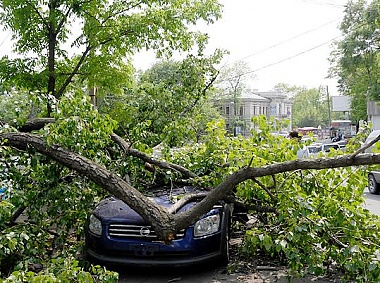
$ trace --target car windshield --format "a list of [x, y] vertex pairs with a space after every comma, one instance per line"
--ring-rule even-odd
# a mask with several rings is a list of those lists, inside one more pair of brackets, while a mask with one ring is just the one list
[[308, 149], [309, 153], [317, 153], [321, 151], [321, 146], [309, 146]]

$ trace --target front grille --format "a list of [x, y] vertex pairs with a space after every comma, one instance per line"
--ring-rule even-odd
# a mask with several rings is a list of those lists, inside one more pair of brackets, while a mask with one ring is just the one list
[[[131, 225], [125, 224], [111, 223], [109, 226], [108, 232], [111, 237], [120, 238], [146, 239], [152, 241], [158, 240], [158, 238], [155, 232], [151, 226]], [[184, 237], [185, 233], [185, 229], [183, 229], [176, 234], [176, 239], [179, 239]]]
[[155, 252], [149, 255], [145, 253], [139, 253], [133, 250], [128, 250], [124, 251], [118, 250], [116, 251], [105, 251], [104, 253], [109, 256], [111, 256], [117, 258], [137, 258], [150, 257], [154, 256], [154, 257], [157, 261], [157, 259], [168, 260], [168, 258], [173, 259], [179, 259], [191, 256], [191, 251], [186, 250], [180, 251], [153, 251]]

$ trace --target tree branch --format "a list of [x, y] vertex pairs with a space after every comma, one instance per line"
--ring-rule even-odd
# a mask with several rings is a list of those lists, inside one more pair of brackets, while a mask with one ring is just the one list
[[360, 148], [355, 152], [352, 155], [351, 153], [351, 158], [353, 158], [357, 156], [358, 154], [362, 153], [367, 149], [373, 145], [378, 141], [380, 140], [380, 135], [378, 136], [373, 140], [371, 142]]
[[374, 153], [369, 153], [359, 154], [355, 156], [349, 155], [343, 155], [332, 158], [323, 157], [318, 159], [306, 160], [301, 159], [267, 165], [258, 168], [248, 167], [243, 168], [229, 175], [217, 186], [208, 193], [206, 197], [189, 210], [180, 214], [171, 214], [150, 200], [131, 186], [120, 177], [86, 158], [55, 145], [50, 147], [40, 138], [30, 134], [22, 133], [2, 133], [0, 136], [0, 143], [4, 146], [12, 146], [21, 149], [25, 149], [27, 145], [32, 147], [38, 152], [49, 157], [64, 166], [76, 171], [80, 174], [87, 177], [100, 186], [125, 202], [148, 222], [152, 224], [160, 238], [169, 241], [173, 238], [175, 232], [192, 224], [204, 214], [208, 212], [212, 208], [214, 204], [223, 199], [238, 185], [247, 180], [265, 176], [273, 176], [280, 173], [309, 169], [322, 170], [320, 169], [380, 164], [380, 154]]
[[50, 28], [49, 27], [48, 22], [43, 18], [41, 14], [38, 10], [36, 5], [33, 3], [32, 5], [29, 0], [27, 3], [36, 13], [42, 22], [46, 29]]
[[175, 223], [171, 214], [167, 213], [165, 209], [148, 199], [147, 197], [131, 186], [119, 176], [98, 165], [92, 161], [79, 155], [64, 149], [58, 145], [49, 146], [40, 138], [32, 134], [20, 133], [5, 133], [0, 135], [0, 144], [7, 146], [12, 146], [21, 149], [31, 146], [38, 152], [49, 157], [53, 160], [66, 167], [76, 171], [80, 174], [87, 177], [91, 180], [116, 197], [124, 201], [148, 222], [152, 224], [160, 238], [170, 242], [173, 238], [177, 229]]
[[73, 70], [70, 74], [69, 76], [64, 82], [60, 89], [56, 92], [56, 96], [59, 97], [63, 94], [66, 88], [71, 82], [75, 74], [79, 72], [78, 71], [80, 67], [83, 63], [88, 55], [92, 48], [90, 45], [88, 45], [85, 50], [82, 54], [81, 58], [79, 60]]
[[207, 197], [206, 197], [190, 210], [175, 216], [175, 221], [179, 227], [186, 227], [192, 224], [188, 219], [196, 219], [211, 209], [214, 204], [230, 192], [239, 184], [249, 179], [266, 176], [302, 169], [314, 169], [319, 170], [329, 168], [334, 168], [378, 164], [380, 163], [380, 154], [371, 153], [369, 154], [361, 154], [353, 158], [349, 155], [344, 155], [332, 158], [324, 158], [326, 157], [310, 160], [296, 160], [268, 165], [258, 168], [249, 167], [240, 169], [227, 177], [218, 186], [211, 190]]
[[197, 177], [197, 175], [183, 167], [179, 165], [174, 164], [161, 161], [150, 157], [144, 153], [137, 150], [133, 149], [119, 136], [115, 134], [112, 134], [111, 137], [112, 140], [119, 145], [126, 154], [139, 158], [147, 163], [155, 165], [161, 168], [166, 169], [173, 170], [181, 173], [184, 177], [189, 178], [193, 178]]
[[29, 120], [23, 125], [18, 129], [21, 132], [30, 132], [41, 129], [47, 124], [56, 122], [54, 118], [35, 118], [37, 119]]
[[205, 197], [208, 195], [208, 192], [204, 192], [202, 193], [196, 193], [185, 195], [178, 201], [174, 204], [168, 209], [168, 213], [173, 214], [177, 212], [183, 206], [191, 201], [204, 198]]
[[269, 195], [272, 200], [276, 200], [276, 198], [270, 190], [263, 184], [258, 180], [256, 179], [258, 178], [253, 178], [252, 180], [258, 185], [265, 191], [266, 191], [268, 195]]

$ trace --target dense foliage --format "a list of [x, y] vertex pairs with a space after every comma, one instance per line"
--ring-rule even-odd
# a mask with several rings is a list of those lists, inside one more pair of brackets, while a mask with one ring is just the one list
[[217, 70], [215, 66], [220, 60], [223, 53], [218, 51], [208, 57], [203, 57], [191, 55], [181, 61], [164, 61], [156, 63], [149, 69], [139, 75], [134, 85], [126, 89], [122, 95], [109, 95], [98, 103], [98, 108], [101, 113], [107, 113], [118, 122], [118, 133], [123, 136], [128, 132], [128, 141], [138, 147], [141, 142], [151, 147], [164, 143], [179, 147], [186, 140], [199, 140], [204, 133], [205, 122], [219, 116], [218, 112], [213, 108], [209, 98], [213, 90], [212, 85], [217, 76]]
[[379, 51], [379, 0], [370, 1], [360, 0], [358, 1], [349, 1], [346, 8], [344, 18], [340, 26], [343, 38], [336, 42], [335, 49], [331, 55], [332, 66], [331, 71], [332, 75], [338, 78], [340, 91], [341, 94], [352, 96], [352, 104], [351, 116], [354, 121], [366, 120], [367, 116], [366, 109], [366, 99], [375, 100], [380, 100], [380, 87], [378, 79], [379, 75], [378, 59]]
[[[192, 1], [186, 0], [160, 1], [144, 0], [140, 1], [108, 0], [84, 1], [65, 1], [45, 0], [41, 1], [3, 0], [0, 3], [0, 22], [12, 35], [14, 42], [14, 56], [6, 56], [0, 59], [0, 83], [9, 88], [18, 87], [31, 91], [35, 91], [58, 98], [68, 91], [75, 89], [97, 89], [99, 93], [122, 93], [123, 89], [133, 81], [133, 70], [130, 57], [138, 51], [153, 49], [159, 56], [170, 55], [176, 50], [186, 52], [195, 50], [201, 54], [208, 37], [192, 28], [200, 20], [210, 25], [221, 16], [221, 5], [215, 0], [200, 0]], [[47, 113], [52, 112], [50, 101], [47, 102]]]
[[[348, 168], [316, 170], [302, 170], [252, 180], [240, 184], [236, 190], [236, 195], [250, 210], [250, 216], [255, 222], [254, 228], [246, 229], [244, 243], [241, 251], [249, 257], [264, 253], [281, 260], [296, 274], [304, 274], [308, 273], [319, 275], [333, 271], [345, 278], [361, 282], [377, 282], [380, 278], [379, 248], [376, 241], [380, 235], [379, 219], [365, 208], [363, 191], [367, 184], [366, 167]], [[225, 138], [225, 132], [215, 124], [211, 125], [205, 142], [190, 149], [183, 154], [176, 152], [173, 157], [175, 162], [184, 163], [197, 173], [209, 175], [201, 180], [203, 185], [213, 187], [227, 175], [238, 168], [249, 165], [256, 168], [269, 163], [279, 163], [296, 158], [296, 150], [303, 146], [300, 142], [269, 134], [273, 129], [270, 122], [263, 117], [252, 120], [260, 126], [261, 132], [253, 132], [251, 138]], [[359, 136], [352, 140], [347, 153], [358, 148], [359, 142], [363, 137]], [[332, 156], [343, 152], [333, 151], [327, 155]]]
[[[51, 280], [60, 280], [74, 282], [90, 282], [91, 277], [95, 283], [99, 278], [103, 278], [105, 282], [115, 282], [118, 275], [98, 267], [92, 267], [88, 268], [82, 263], [78, 266], [78, 254], [81, 250], [83, 233], [87, 212], [104, 194], [96, 185], [46, 158], [31, 151], [20, 152], [8, 148], [0, 147], [1, 168], [0, 181], [1, 187], [7, 188], [6, 199], [1, 202], [0, 266], [1, 276], [7, 278], [10, 272], [14, 271], [12, 275], [8, 278], [9, 282], [51, 282]], [[107, 123], [106, 117], [100, 117], [92, 108], [87, 97], [64, 97], [60, 103], [56, 105], [55, 123], [46, 128], [43, 132], [47, 142], [63, 144], [67, 147], [97, 161], [106, 163], [109, 159], [103, 149], [110, 133], [116, 124], [111, 120]], [[24, 212], [15, 224], [13, 215], [19, 209]], [[2, 132], [15, 130], [6, 125], [1, 128]], [[88, 140], [96, 141], [87, 145]]]
[[342, 112], [333, 112], [331, 108], [332, 104], [331, 97], [328, 93], [328, 89], [324, 87], [309, 89], [305, 87], [290, 86], [285, 84], [280, 84], [276, 86], [276, 90], [287, 94], [293, 100], [292, 111], [292, 124], [293, 128], [306, 127], [316, 127], [320, 126], [323, 128], [330, 127], [330, 120], [345, 119], [345, 114]]
[[[257, 178], [242, 183], [235, 189], [235, 195], [248, 209], [250, 217], [258, 219], [255, 226], [247, 230], [242, 251], [247, 254], [265, 252], [280, 259], [296, 273], [307, 273], [322, 274], [334, 268], [344, 271], [342, 276], [362, 282], [372, 282], [379, 279], [378, 248], [375, 240], [379, 237], [378, 220], [363, 207], [363, 191], [366, 184], [365, 167], [299, 171]], [[83, 274], [83, 278], [106, 278], [113, 281], [116, 275], [98, 267], [91, 267], [80, 258], [83, 242], [83, 229], [87, 213], [105, 193], [95, 184], [30, 149], [24, 152], [1, 147], [2, 170], [1, 183], [9, 188], [8, 199], [1, 202], [1, 270], [3, 278], [33, 280], [47, 276], [52, 278], [69, 277], [75, 274]], [[264, 117], [258, 117], [252, 120], [258, 131], [253, 131], [249, 138], [227, 136], [222, 121], [210, 122], [202, 139], [197, 143], [189, 141], [189, 145], [175, 151], [162, 151], [162, 158], [182, 165], [201, 176], [192, 181], [199, 186], [213, 188], [228, 175], [244, 166], [257, 167], [296, 159], [296, 152], [302, 145], [297, 141], [270, 134], [276, 124]], [[117, 125], [114, 120], [93, 110], [88, 98], [77, 94], [73, 96], [65, 96], [55, 104], [55, 123], [49, 125], [39, 132], [50, 144], [58, 144], [90, 158], [122, 176], [126, 173], [132, 175], [132, 185], [139, 187], [139, 181], [147, 189], [146, 183], [175, 181], [178, 176], [173, 172], [158, 169], [154, 174], [144, 169], [144, 163], [130, 157], [125, 158], [108, 137]], [[18, 207], [27, 207], [28, 218], [26, 222], [11, 225], [11, 215]], [[15, 130], [7, 126], [2, 126], [2, 132]], [[145, 172], [144, 179], [137, 178], [139, 172]], [[68, 265], [64, 273], [61, 265]], [[359, 145], [352, 144], [352, 151]], [[333, 150], [330, 155], [339, 154]]]

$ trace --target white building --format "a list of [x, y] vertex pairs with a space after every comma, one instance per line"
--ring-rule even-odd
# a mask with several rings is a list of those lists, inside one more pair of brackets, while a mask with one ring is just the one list
[[[219, 107], [222, 115], [225, 117], [227, 129], [236, 135], [237, 134], [248, 135], [252, 127], [251, 118], [254, 116], [264, 115], [268, 118], [273, 117], [279, 119], [286, 119], [291, 120], [292, 102], [285, 94], [275, 91], [271, 91], [267, 92], [245, 92], [234, 101], [234, 98], [224, 100]], [[287, 129], [282, 129], [286, 131], [291, 131], [291, 123]]]
[[378, 101], [367, 101], [367, 108], [368, 122], [371, 123], [372, 123], [372, 129], [375, 130], [380, 130], [380, 102]]

